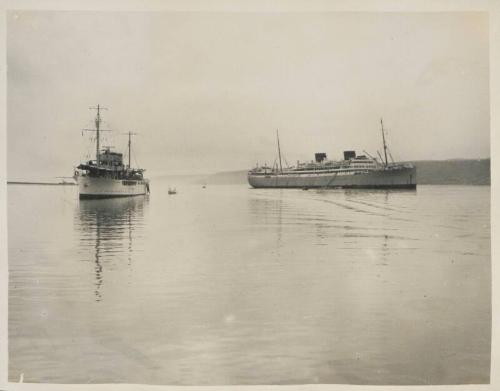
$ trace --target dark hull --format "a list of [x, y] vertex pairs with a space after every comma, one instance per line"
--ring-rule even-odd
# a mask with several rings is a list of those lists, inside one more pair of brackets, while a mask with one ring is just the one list
[[288, 188], [303, 189], [322, 189], [326, 188], [333, 189], [402, 189], [415, 190], [418, 186], [415, 184], [396, 184], [394, 185], [352, 185], [330, 186], [313, 186], [315, 185], [309, 186], [259, 186], [254, 188], [273, 188], [284, 189]]
[[87, 194], [79, 194], [79, 200], [98, 199], [121, 198], [128, 197], [132, 197], [143, 196], [146, 194], [144, 193], [142, 194], [130, 194], [132, 195], [126, 194], [113, 195]]

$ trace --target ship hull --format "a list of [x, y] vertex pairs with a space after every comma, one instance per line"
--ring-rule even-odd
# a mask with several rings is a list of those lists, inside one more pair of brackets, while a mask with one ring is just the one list
[[296, 174], [290, 173], [262, 175], [248, 174], [248, 183], [255, 188], [354, 188], [377, 189], [415, 189], [417, 184], [416, 181], [416, 169], [413, 167], [404, 167], [396, 169], [376, 170], [369, 172], [352, 175], [345, 175], [333, 173], [322, 173]]
[[77, 180], [79, 188], [79, 199], [93, 199], [119, 197], [127, 197], [143, 195], [147, 194], [148, 190], [148, 182], [145, 180], [124, 180], [101, 177], [79, 176]]

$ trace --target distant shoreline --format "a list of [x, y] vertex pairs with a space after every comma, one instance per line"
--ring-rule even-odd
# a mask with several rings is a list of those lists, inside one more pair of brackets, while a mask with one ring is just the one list
[[39, 185], [58, 186], [74, 186], [77, 184], [75, 183], [60, 183], [40, 182], [33, 182], [13, 181], [7, 181], [7, 184], [10, 185]]

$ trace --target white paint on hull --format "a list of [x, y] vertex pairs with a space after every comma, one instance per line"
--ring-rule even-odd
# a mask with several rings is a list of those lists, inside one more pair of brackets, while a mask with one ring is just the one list
[[124, 180], [99, 177], [79, 176], [77, 180], [79, 188], [79, 193], [81, 198], [90, 197], [109, 197], [128, 196], [143, 195], [147, 193], [147, 180]]
[[347, 188], [351, 187], [354, 188], [416, 188], [416, 169], [413, 167], [404, 167], [406, 168], [383, 170], [375, 170], [370, 172], [351, 175], [340, 175], [333, 173], [290, 174], [248, 175], [248, 181], [251, 186], [257, 188], [313, 188], [317, 187], [328, 188], [342, 187]]

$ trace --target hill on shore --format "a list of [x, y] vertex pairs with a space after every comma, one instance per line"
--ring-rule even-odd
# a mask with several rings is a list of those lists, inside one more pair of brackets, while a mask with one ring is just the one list
[[490, 185], [490, 159], [462, 160], [456, 160], [434, 161], [419, 161], [413, 162], [417, 168], [417, 179], [419, 184], [452, 184], [475, 185]]
[[[417, 161], [411, 162], [417, 167], [417, 176], [418, 184], [424, 185], [428, 184], [443, 185], [456, 185], [460, 184], [465, 185], [490, 185], [490, 159], [478, 159], [472, 160], [456, 159], [454, 160], [430, 161]], [[243, 171], [234, 171], [222, 172], [206, 176], [202, 179], [196, 178], [195, 183], [218, 184], [247, 184], [247, 170]]]

